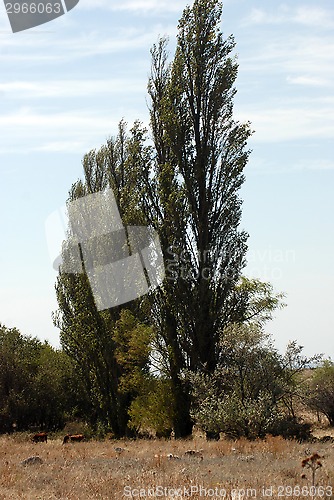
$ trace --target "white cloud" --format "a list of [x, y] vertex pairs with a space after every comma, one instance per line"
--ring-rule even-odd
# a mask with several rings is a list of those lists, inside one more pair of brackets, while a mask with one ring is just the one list
[[[273, 32], [267, 35], [259, 35], [254, 41], [252, 46], [245, 48], [240, 58], [240, 65], [239, 78], [246, 89], [250, 84], [255, 89], [261, 87], [264, 95], [271, 93], [275, 98], [279, 91], [284, 99], [294, 86], [303, 86], [303, 93], [311, 92], [318, 88], [332, 96], [334, 80], [334, 39], [330, 36], [315, 36], [296, 34], [291, 35]], [[288, 84], [284, 88], [283, 81]]]
[[18, 99], [37, 99], [55, 97], [59, 98], [78, 97], [84, 97], [105, 94], [142, 92], [146, 87], [146, 81], [123, 79], [116, 79], [96, 80], [59, 80], [38, 82], [34, 81], [16, 81], [0, 83], [0, 91], [7, 97]]
[[311, 27], [332, 28], [334, 27], [334, 17], [332, 11], [321, 7], [311, 7], [306, 5], [299, 7], [291, 7], [281, 4], [274, 13], [260, 8], [253, 8], [250, 13], [242, 21], [242, 25], [252, 25], [256, 24], [261, 25], [286, 24], [290, 23], [302, 25]]
[[85, 149], [86, 144], [84, 142], [76, 141], [61, 141], [63, 142], [57, 141], [59, 142], [48, 142], [39, 147], [32, 147], [31, 151], [43, 152], [58, 153], [82, 153]]
[[[15, 112], [0, 115], [0, 134], [2, 138], [0, 154], [20, 151], [21, 153], [37, 151], [85, 153], [95, 147], [99, 147], [109, 136], [117, 133], [119, 120], [124, 116], [124, 110], [120, 108], [106, 110], [102, 112], [100, 108], [93, 112], [86, 110], [70, 110], [57, 113], [53, 112], [46, 112], [42, 113], [29, 107], [23, 107]], [[146, 127], [147, 113], [138, 113], [137, 110], [127, 109], [126, 118], [130, 128], [135, 119], [141, 119]]]
[[185, 6], [190, 3], [186, 0], [131, 0], [115, 1], [111, 2], [110, 0], [81, 0], [78, 8], [87, 9], [92, 9], [101, 8], [116, 11], [125, 11], [140, 12], [156, 14], [157, 13], [167, 13], [182, 12]]
[[282, 16], [278, 15], [274, 15], [270, 14], [264, 10], [259, 8], [252, 8], [251, 12], [242, 21], [242, 25], [246, 25], [261, 24], [261, 25], [268, 24], [278, 24], [282, 22]]
[[288, 34], [273, 30], [265, 34], [259, 33], [251, 46], [245, 49], [245, 55], [240, 58], [240, 71], [237, 86], [240, 85], [241, 91], [238, 96], [238, 109], [242, 109], [243, 120], [250, 120], [255, 131], [254, 141], [270, 143], [269, 142], [334, 138], [334, 97], [332, 92], [334, 80], [334, 38], [328, 34], [321, 36], [314, 36], [298, 33]]
[[112, 36], [102, 30], [98, 30], [82, 33], [78, 36], [67, 36], [59, 39], [59, 33], [40, 33], [39, 36], [25, 36], [23, 44], [23, 38], [11, 35], [3, 38], [2, 43], [2, 49], [0, 53], [0, 60], [11, 63], [19, 61], [23, 63], [30, 61], [50, 64], [55, 61], [64, 63], [69, 60], [85, 59], [99, 55], [117, 54], [128, 51], [133, 52], [145, 48], [151, 47], [159, 35], [166, 33], [173, 35], [176, 31], [175, 26], [164, 26], [160, 24], [155, 24], [150, 30], [146, 30], [142, 26], [127, 28], [118, 28], [113, 31]]
[[319, 7], [304, 6], [302, 7], [296, 8], [292, 17], [292, 20], [297, 23], [312, 27], [313, 26], [318, 26], [322, 28], [330, 28], [334, 27], [333, 11], [332, 11]]
[[240, 62], [241, 68], [246, 67], [254, 70], [258, 69], [257, 64], [265, 64], [266, 68], [275, 69], [280, 68], [297, 71], [303, 71], [304, 73], [313, 72], [318, 73], [324, 69], [334, 74], [334, 40], [332, 36], [313, 36], [309, 34], [306, 37], [301, 34], [292, 35], [274, 32], [269, 35], [259, 34], [258, 38], [250, 48], [245, 58], [240, 57]]
[[252, 107], [245, 108], [238, 115], [238, 119], [243, 122], [250, 120], [255, 131], [253, 141], [258, 142], [271, 143], [297, 140], [322, 139], [334, 139], [334, 113], [333, 107], [321, 106], [315, 102], [301, 103], [297, 106], [287, 102], [283, 102], [278, 106], [275, 107], [272, 102], [266, 107], [261, 109], [259, 103], [254, 103]]
[[287, 81], [289, 84], [316, 87], [322, 87], [331, 86], [331, 83], [329, 79], [316, 77], [317, 76], [302, 76], [292, 77], [288, 76]]
[[79, 126], [83, 127], [90, 123], [94, 126], [104, 127], [106, 124], [111, 122], [100, 115], [98, 116], [89, 115], [84, 113], [64, 112], [59, 113], [41, 114], [34, 112], [30, 107], [23, 107], [18, 112], [5, 115], [0, 115], [0, 126], [31, 127], [37, 126], [42, 128], [49, 127], [60, 128], [64, 126], [67, 127], [74, 127]]

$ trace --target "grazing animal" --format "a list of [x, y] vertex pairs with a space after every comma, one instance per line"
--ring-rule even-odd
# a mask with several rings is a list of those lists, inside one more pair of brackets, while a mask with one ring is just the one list
[[202, 457], [202, 450], [187, 450], [185, 453], [186, 456], [193, 456]]
[[75, 442], [79, 442], [85, 439], [83, 434], [72, 435], [66, 434], [63, 441], [63, 444], [67, 443], [68, 441]]
[[116, 453], [120, 454], [126, 451], [127, 450], [121, 447], [115, 447], [114, 449]]
[[174, 455], [170, 453], [170, 454], [167, 455], [168, 460], [180, 460], [180, 457], [176, 455]]
[[43, 432], [39, 433], [36, 433], [32, 438], [33, 442], [35, 443], [42, 442], [46, 442], [47, 444], [47, 433]]

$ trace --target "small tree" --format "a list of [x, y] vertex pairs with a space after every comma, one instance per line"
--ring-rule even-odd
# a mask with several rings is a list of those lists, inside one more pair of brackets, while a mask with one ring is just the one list
[[308, 404], [310, 408], [324, 415], [328, 420], [330, 425], [334, 427], [334, 363], [330, 360], [325, 360], [320, 368], [315, 369], [314, 373], [311, 379], [309, 387]]
[[174, 399], [170, 380], [162, 378], [158, 378], [148, 374], [140, 394], [132, 403], [129, 411], [130, 417], [130, 425], [138, 431], [145, 432], [155, 431], [157, 437], [169, 437], [173, 428], [173, 422], [175, 411], [173, 403]]
[[221, 344], [222, 354], [219, 365], [213, 375], [189, 374], [192, 386], [193, 403], [192, 414], [196, 423], [211, 435], [223, 432], [234, 438], [242, 436], [252, 439], [259, 437], [264, 437], [266, 433], [281, 434], [287, 437], [297, 437], [302, 439], [309, 429], [302, 426], [291, 412], [286, 400], [291, 403], [293, 396], [300, 392], [296, 375], [315, 358], [308, 359], [302, 356], [300, 352], [302, 348], [292, 341], [283, 357], [273, 346], [268, 335], [256, 324], [235, 324], [230, 326], [225, 330]]
[[234, 438], [242, 436], [249, 438], [263, 437], [268, 430], [273, 424], [278, 412], [278, 401], [281, 396], [283, 384], [280, 357], [269, 341], [269, 337], [256, 325], [234, 324], [226, 329], [221, 344], [222, 355], [219, 366], [212, 376], [195, 375], [192, 380], [194, 404], [193, 409], [193, 416], [197, 424], [210, 433], [223, 432]]

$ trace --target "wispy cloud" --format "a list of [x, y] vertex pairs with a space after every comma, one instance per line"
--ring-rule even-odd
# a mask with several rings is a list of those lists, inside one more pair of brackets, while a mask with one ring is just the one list
[[147, 47], [148, 49], [154, 43], [159, 35], [166, 33], [172, 34], [176, 32], [175, 25], [169, 28], [160, 24], [155, 24], [150, 30], [146, 30], [143, 26], [114, 29], [112, 35], [110, 35], [110, 30], [94, 30], [82, 33], [76, 36], [68, 36], [60, 38], [58, 33], [53, 34], [41, 33], [40, 36], [26, 36], [23, 41], [22, 37], [4, 36], [2, 40], [2, 49], [0, 52], [0, 60], [11, 63], [16, 62], [21, 62], [23, 64], [29, 61], [38, 62], [45, 64], [51, 64], [55, 62], [66, 62], [66, 61], [86, 59], [100, 55], [117, 54], [124, 52], [134, 52]]
[[289, 142], [295, 140], [324, 139], [334, 139], [334, 103], [330, 106], [324, 104], [320, 105], [319, 101], [306, 101], [299, 103], [298, 107], [295, 103], [283, 102], [275, 105], [271, 102], [255, 103], [251, 106], [244, 107], [241, 113], [238, 113], [238, 118], [242, 121], [250, 120], [255, 131], [253, 140], [256, 142], [267, 143]]
[[298, 7], [291, 7], [281, 4], [274, 12], [259, 8], [253, 8], [249, 14], [242, 20], [242, 25], [252, 25], [256, 24], [260, 25], [289, 24], [291, 23], [300, 25], [317, 27], [330, 29], [334, 27], [334, 18], [333, 11], [325, 8], [306, 5]]
[[[240, 121], [250, 120], [255, 131], [253, 140], [255, 144], [288, 143], [304, 141], [318, 143], [322, 140], [334, 140], [334, 98], [332, 90], [334, 83], [334, 39], [331, 33], [320, 34], [297, 29], [293, 31], [274, 26], [269, 30], [252, 30], [253, 36], [251, 43], [242, 46], [239, 76], [237, 86], [240, 90], [236, 109], [240, 110]], [[322, 165], [328, 165], [325, 161]]]
[[[272, 99], [279, 98], [285, 100], [289, 98], [293, 92], [295, 93], [298, 87], [303, 87], [305, 98], [309, 100], [307, 107], [313, 107], [311, 100], [322, 92], [321, 98], [331, 97], [334, 84], [334, 38], [328, 34], [321, 36], [297, 34], [283, 34], [281, 30], [273, 31], [262, 36], [262, 45], [260, 34], [250, 47], [245, 47], [240, 59], [240, 79], [245, 89], [250, 85], [255, 89], [261, 88], [264, 98], [270, 94]], [[298, 94], [293, 94], [294, 100], [298, 98]]]
[[[269, 35], [259, 34], [257, 39], [247, 54], [247, 58], [240, 58], [240, 62], [241, 68], [257, 69], [257, 64], [261, 64], [265, 63], [267, 68], [274, 69], [284, 69], [307, 72], [311, 71], [317, 74], [324, 69], [334, 74], [334, 40], [333, 36], [318, 36], [310, 34], [307, 35], [283, 33], [280, 31], [271, 33]], [[259, 45], [262, 39], [262, 46]]]
[[334, 160], [326, 159], [318, 158], [320, 159], [306, 159], [304, 158], [294, 165], [294, 169], [296, 170], [321, 171], [334, 171]]
[[138, 92], [142, 93], [146, 86], [146, 81], [114, 78], [116, 79], [96, 80], [75, 80], [35, 81], [13, 81], [0, 83], [0, 92], [6, 97], [18, 99], [30, 99], [55, 98], [84, 97], [106, 94], [133, 93]]
[[298, 76], [294, 77], [288, 76], [287, 81], [289, 84], [306, 86], [317, 87], [328, 87], [332, 85], [331, 81], [329, 79], [317, 77], [315, 76]]
[[303, 157], [301, 152], [301, 158], [295, 160], [290, 158], [289, 161], [282, 161], [282, 158], [272, 157], [269, 156], [265, 157], [258, 156], [255, 151], [251, 156], [246, 172], [247, 175], [265, 175], [290, 174], [296, 172], [330, 172], [334, 171], [334, 161], [326, 157], [326, 153], [324, 157], [310, 158]]
[[295, 9], [292, 16], [292, 21], [306, 26], [318, 26], [322, 28], [334, 28], [334, 21], [333, 10], [330, 10], [319, 7], [308, 6], [304, 6]]
[[153, 14], [162, 13], [174, 13], [182, 10], [189, 2], [185, 0], [128, 0], [111, 2], [110, 0], [80, 0], [80, 9], [92, 9], [101, 8], [116, 11], [129, 11], [137, 13], [141, 12], [146, 14], [149, 13]]
[[275, 15], [268, 12], [262, 9], [258, 8], [252, 8], [251, 12], [247, 16], [242, 19], [242, 25], [252, 25], [257, 24], [255, 25], [272, 24], [278, 24], [282, 22], [282, 16], [277, 14]]
[[30, 147], [30, 151], [42, 152], [55, 153], [71, 153], [69, 154], [77, 153], [81, 153], [85, 151], [85, 147], [87, 144], [83, 141], [67, 141], [62, 141], [47, 142], [40, 146]]
[[[114, 111], [109, 110], [102, 113], [100, 108], [96, 113], [88, 110], [70, 110], [57, 113], [50, 111], [39, 112], [31, 107], [23, 107], [15, 112], [0, 115], [0, 133], [2, 140], [0, 154], [17, 151], [17, 144], [20, 144], [20, 153], [35, 151], [66, 152], [64, 151], [84, 153], [93, 148], [98, 147], [111, 135], [116, 134], [119, 121], [123, 116], [121, 108], [114, 108]], [[144, 122], [147, 116], [128, 109], [126, 118], [130, 126], [136, 119], [140, 119]]]

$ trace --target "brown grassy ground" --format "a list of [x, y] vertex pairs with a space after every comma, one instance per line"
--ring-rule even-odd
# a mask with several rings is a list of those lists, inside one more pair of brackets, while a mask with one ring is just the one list
[[[334, 486], [334, 443], [312, 443], [302, 444], [269, 436], [266, 440], [251, 442], [244, 440], [232, 441], [206, 442], [201, 436], [189, 441], [164, 441], [154, 440], [87, 442], [63, 445], [61, 439], [50, 440], [46, 443], [33, 443], [4, 436], [0, 438], [0, 499], [14, 499], [45, 500], [50, 499], [75, 500], [134, 498], [159, 498], [227, 498], [231, 499], [254, 498], [333, 498], [329, 487]], [[302, 469], [301, 460], [315, 452], [322, 456], [322, 466], [316, 473], [317, 490], [311, 490], [311, 471]], [[31, 456], [38, 456], [43, 460], [43, 464], [22, 465], [21, 461]], [[201, 450], [202, 456], [185, 456], [188, 449]], [[122, 447], [124, 451], [116, 452], [115, 447]], [[180, 457], [168, 458], [168, 453]], [[302, 473], [307, 475], [303, 480]]]

